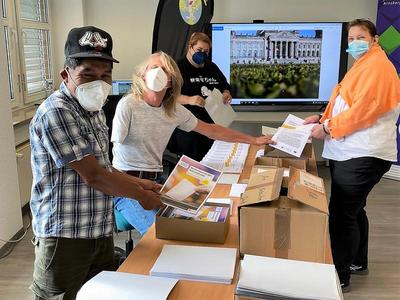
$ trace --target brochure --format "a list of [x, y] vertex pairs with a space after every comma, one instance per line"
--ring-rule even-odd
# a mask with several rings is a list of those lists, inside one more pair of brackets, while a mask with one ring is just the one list
[[297, 157], [300, 157], [305, 146], [309, 139], [311, 133], [311, 129], [316, 125], [312, 124], [303, 125], [304, 120], [292, 115], [290, 113], [284, 122], [281, 127], [279, 127], [277, 131], [272, 138], [276, 143], [275, 145], [270, 145], [270, 146], [290, 154]]
[[195, 216], [189, 214], [185, 211], [180, 209], [171, 207], [167, 207], [162, 214], [163, 217], [198, 221], [213, 222], [225, 222], [226, 216], [227, 218], [229, 207], [224, 207], [212, 206], [204, 205]]
[[182, 156], [174, 169], [168, 178], [161, 190], [161, 201], [166, 205], [181, 209], [192, 215], [196, 215], [214, 188], [222, 172], [213, 168], [209, 167], [186, 156]]

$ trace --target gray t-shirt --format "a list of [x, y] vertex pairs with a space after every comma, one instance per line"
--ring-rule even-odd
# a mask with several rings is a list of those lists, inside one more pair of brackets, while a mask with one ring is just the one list
[[136, 99], [131, 95], [127, 95], [120, 100], [117, 106], [113, 122], [113, 126], [111, 140], [114, 143], [113, 148], [113, 166], [117, 169], [125, 171], [130, 170], [155, 171], [162, 171], [162, 156], [168, 142], [175, 128], [190, 132], [197, 126], [197, 118], [188, 110], [180, 104], [176, 104], [176, 110], [170, 118], [166, 113], [163, 106], [159, 107], [153, 107], [149, 105], [142, 99]]

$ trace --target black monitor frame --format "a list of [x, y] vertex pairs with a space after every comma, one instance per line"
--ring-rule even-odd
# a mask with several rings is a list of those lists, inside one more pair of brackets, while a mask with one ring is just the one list
[[[323, 111], [330, 99], [326, 99], [326, 101], [316, 103], [296, 101], [274, 102], [259, 102], [252, 104], [232, 104], [233, 109], [236, 111], [303, 111]], [[256, 22], [220, 22], [210, 23], [209, 30], [210, 38], [212, 38], [212, 25], [225, 24], [239, 25], [252, 24], [291, 24], [289, 23], [298, 24], [323, 23], [327, 24], [332, 23], [342, 23], [342, 30], [340, 54], [338, 77], [338, 83], [342, 80], [346, 73], [348, 68], [348, 57], [346, 51], [347, 47], [348, 33], [347, 26], [348, 22], [333, 21], [325, 22], [318, 21], [300, 22], [291, 21], [289, 22], [263, 22], [260, 20], [256, 20]], [[210, 58], [212, 61], [212, 49], [211, 47]]]

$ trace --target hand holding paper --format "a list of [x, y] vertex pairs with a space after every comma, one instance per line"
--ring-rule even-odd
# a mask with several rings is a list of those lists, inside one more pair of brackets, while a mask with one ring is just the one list
[[275, 148], [298, 157], [300, 157], [303, 150], [311, 134], [312, 128], [317, 124], [304, 124], [304, 120], [292, 115], [290, 113], [284, 122], [281, 127], [279, 127], [277, 131], [272, 138], [277, 144], [271, 146]]
[[222, 126], [227, 127], [233, 122], [236, 117], [236, 114], [229, 103], [225, 104], [226, 99], [230, 98], [230, 93], [228, 98], [228, 96], [224, 96], [218, 89], [214, 88], [211, 94], [206, 98], [205, 108], [214, 122]]

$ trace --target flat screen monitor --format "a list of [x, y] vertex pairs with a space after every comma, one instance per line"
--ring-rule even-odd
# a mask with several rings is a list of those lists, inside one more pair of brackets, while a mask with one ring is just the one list
[[132, 84], [132, 80], [113, 80], [112, 83], [112, 95], [123, 95], [129, 93], [131, 89]]
[[347, 57], [345, 50], [347, 43], [347, 37], [344, 23], [308, 23], [216, 23], [212, 24], [212, 61], [218, 65], [232, 87], [232, 104], [236, 110], [261, 110], [275, 106], [285, 107], [294, 106], [298, 107], [307, 106], [323, 107], [328, 101], [333, 88], [343, 76], [347, 68]]

